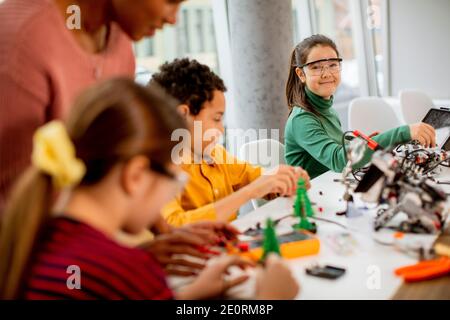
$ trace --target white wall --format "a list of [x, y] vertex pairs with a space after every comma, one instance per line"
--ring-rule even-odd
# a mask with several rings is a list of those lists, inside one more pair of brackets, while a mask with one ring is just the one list
[[397, 95], [399, 90], [406, 88], [414, 88], [421, 89], [433, 98], [450, 99], [450, 0], [388, 0], [389, 19], [390, 67], [391, 78], [390, 85], [390, 95]]

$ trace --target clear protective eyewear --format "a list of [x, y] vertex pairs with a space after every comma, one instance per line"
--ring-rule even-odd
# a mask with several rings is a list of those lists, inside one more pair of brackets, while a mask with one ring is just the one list
[[330, 58], [328, 59], [322, 59], [306, 63], [300, 66], [299, 67], [299, 68], [306, 69], [310, 75], [315, 76], [319, 76], [323, 74], [326, 68], [330, 73], [336, 74], [340, 72], [341, 70], [341, 66], [342, 58]]

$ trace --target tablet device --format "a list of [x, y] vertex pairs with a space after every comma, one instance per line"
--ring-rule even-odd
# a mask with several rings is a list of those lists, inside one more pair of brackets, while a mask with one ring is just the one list
[[437, 147], [446, 151], [450, 151], [450, 108], [431, 108], [428, 112], [423, 119], [422, 122], [429, 124], [435, 128], [436, 132], [436, 141]]

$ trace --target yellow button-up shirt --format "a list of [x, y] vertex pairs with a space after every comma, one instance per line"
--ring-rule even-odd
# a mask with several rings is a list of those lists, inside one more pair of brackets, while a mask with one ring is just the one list
[[[222, 146], [216, 147], [210, 163], [203, 162], [198, 164], [182, 164], [181, 167], [189, 176], [189, 180], [184, 189], [177, 197], [163, 208], [162, 213], [169, 224], [176, 226], [180, 226], [189, 223], [207, 220], [216, 220], [217, 216], [214, 206], [215, 202], [229, 195], [252, 182], [260, 176], [262, 172], [260, 167], [253, 166], [248, 163], [238, 160], [227, 152]], [[230, 221], [236, 218], [237, 214], [236, 212], [231, 216]]]

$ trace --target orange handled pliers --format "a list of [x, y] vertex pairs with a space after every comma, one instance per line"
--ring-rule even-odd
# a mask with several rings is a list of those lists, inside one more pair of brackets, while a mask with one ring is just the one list
[[413, 265], [399, 268], [395, 270], [395, 274], [402, 277], [407, 282], [413, 282], [430, 279], [442, 276], [450, 273], [450, 257], [442, 257], [440, 258], [431, 260], [423, 261]]

